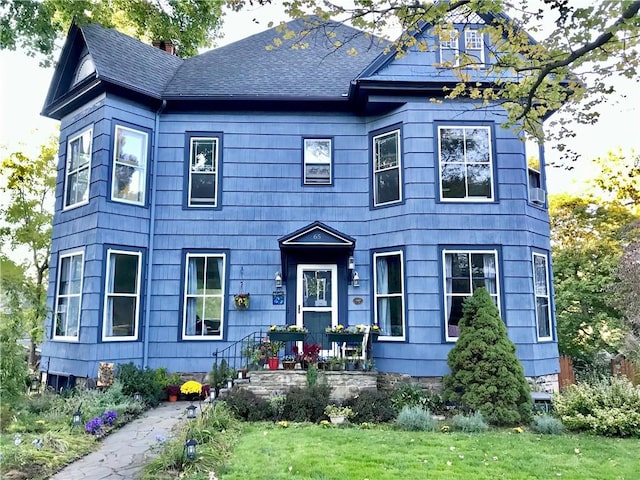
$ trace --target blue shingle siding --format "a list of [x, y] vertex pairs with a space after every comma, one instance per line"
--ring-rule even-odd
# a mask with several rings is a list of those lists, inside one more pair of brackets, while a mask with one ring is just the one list
[[[295, 274], [295, 263], [338, 263], [340, 323], [369, 324], [373, 319], [373, 252], [403, 250], [406, 341], [375, 343], [374, 356], [379, 370], [421, 376], [439, 376], [447, 373], [446, 356], [453, 344], [444, 341], [442, 248], [495, 249], [498, 253], [501, 312], [528, 376], [557, 372], [557, 343], [537, 343], [535, 319], [531, 251], [549, 252], [549, 222], [546, 210], [529, 205], [524, 145], [509, 131], [500, 128], [501, 110], [494, 108], [476, 109], [476, 103], [460, 100], [438, 104], [421, 97], [403, 97], [381, 114], [364, 115], [362, 110], [321, 111], [327, 102], [294, 104], [277, 111], [272, 100], [282, 97], [350, 101], [343, 95], [362, 71], [371, 76], [403, 76], [408, 70], [425, 82], [441, 81], [423, 69], [426, 57], [413, 54], [385, 63], [377, 48], [366, 49], [364, 36], [356, 40], [360, 53], [353, 57], [333, 51], [317, 37], [304, 52], [284, 46], [268, 52], [264, 47], [277, 35], [272, 30], [184, 61], [99, 26], [81, 27], [106, 91], [62, 118], [51, 270], [48, 290], [49, 306], [53, 305], [58, 254], [74, 248], [84, 248], [85, 262], [80, 337], [77, 343], [47, 341], [43, 346], [43, 367], [80, 376], [96, 376], [98, 361], [143, 363], [144, 325], [148, 322], [148, 365], [176, 371], [209, 371], [213, 353], [257, 330], [295, 321], [295, 282], [288, 279], [285, 305], [272, 305], [275, 272]], [[440, 203], [437, 125], [492, 125], [494, 203]], [[227, 252], [227, 284], [223, 340], [181, 340], [184, 294], [185, 251]], [[105, 246], [110, 244], [145, 252], [144, 274], [150, 275], [150, 290], [143, 279], [139, 341], [100, 343], [105, 282]], [[155, 206], [151, 205], [151, 189], [144, 207], [109, 201], [113, 151], [113, 129], [117, 123], [149, 132], [148, 187], [154, 189]], [[220, 136], [218, 205], [214, 208], [184, 208], [188, 171], [188, 137], [191, 132], [214, 132]], [[371, 210], [372, 180], [371, 132], [401, 127], [402, 177], [402, 202]], [[62, 196], [68, 137], [93, 124], [93, 153], [89, 204], [62, 211]], [[284, 265], [279, 240], [316, 222], [355, 240], [354, 256], [361, 287], [347, 286], [346, 252], [302, 250], [288, 252], [290, 263]], [[332, 138], [333, 158], [332, 184], [313, 189], [303, 185], [301, 165], [303, 138]], [[195, 102], [193, 111], [184, 101], [177, 110], [171, 106], [186, 97], [224, 98], [229, 109]], [[246, 312], [233, 309], [232, 295], [242, 290], [251, 294], [251, 308]], [[109, 81], [141, 94], [137, 97], [110, 90]], [[232, 99], [254, 96], [250, 111]], [[349, 27], [339, 26], [339, 36], [354, 33]], [[142, 97], [157, 96], [158, 104], [152, 105]], [[126, 60], [120, 57], [122, 48], [129, 48]], [[144, 77], [146, 67], [157, 74]], [[149, 316], [143, 307], [149, 299]]]

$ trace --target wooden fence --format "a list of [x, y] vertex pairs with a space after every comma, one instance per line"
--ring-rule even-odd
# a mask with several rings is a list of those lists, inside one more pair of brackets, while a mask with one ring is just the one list
[[640, 382], [640, 369], [631, 360], [624, 358], [612, 360], [611, 365], [611, 369], [612, 375], [621, 375], [625, 376], [630, 379], [633, 384], [636, 385]]
[[575, 373], [573, 368], [573, 364], [571, 358], [563, 355], [559, 357], [560, 369], [559, 375], [558, 377], [559, 387], [561, 390], [567, 386], [575, 384]]

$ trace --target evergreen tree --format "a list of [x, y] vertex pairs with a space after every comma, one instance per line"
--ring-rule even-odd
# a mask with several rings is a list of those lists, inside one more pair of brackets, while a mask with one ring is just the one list
[[492, 299], [484, 288], [479, 288], [464, 302], [463, 317], [460, 322], [460, 334], [455, 346], [448, 355], [448, 364], [452, 372], [444, 377], [445, 398], [481, 413], [491, 423], [497, 425], [528, 424], [532, 417], [532, 404], [530, 392], [522, 366], [516, 356], [514, 345], [508, 337], [506, 328]]

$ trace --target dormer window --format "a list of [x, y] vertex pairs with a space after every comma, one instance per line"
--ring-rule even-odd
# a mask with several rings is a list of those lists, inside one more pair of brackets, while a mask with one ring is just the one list
[[85, 48], [74, 73], [73, 81], [73, 85], [75, 85], [95, 72], [95, 65], [91, 57], [88, 52]]

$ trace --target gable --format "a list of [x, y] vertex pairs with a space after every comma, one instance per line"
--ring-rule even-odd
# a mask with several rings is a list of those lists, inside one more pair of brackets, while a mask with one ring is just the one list
[[310, 225], [279, 239], [280, 248], [287, 247], [319, 247], [323, 246], [337, 248], [341, 247], [346, 248], [355, 248], [355, 239], [325, 225], [320, 222], [315, 222]]

